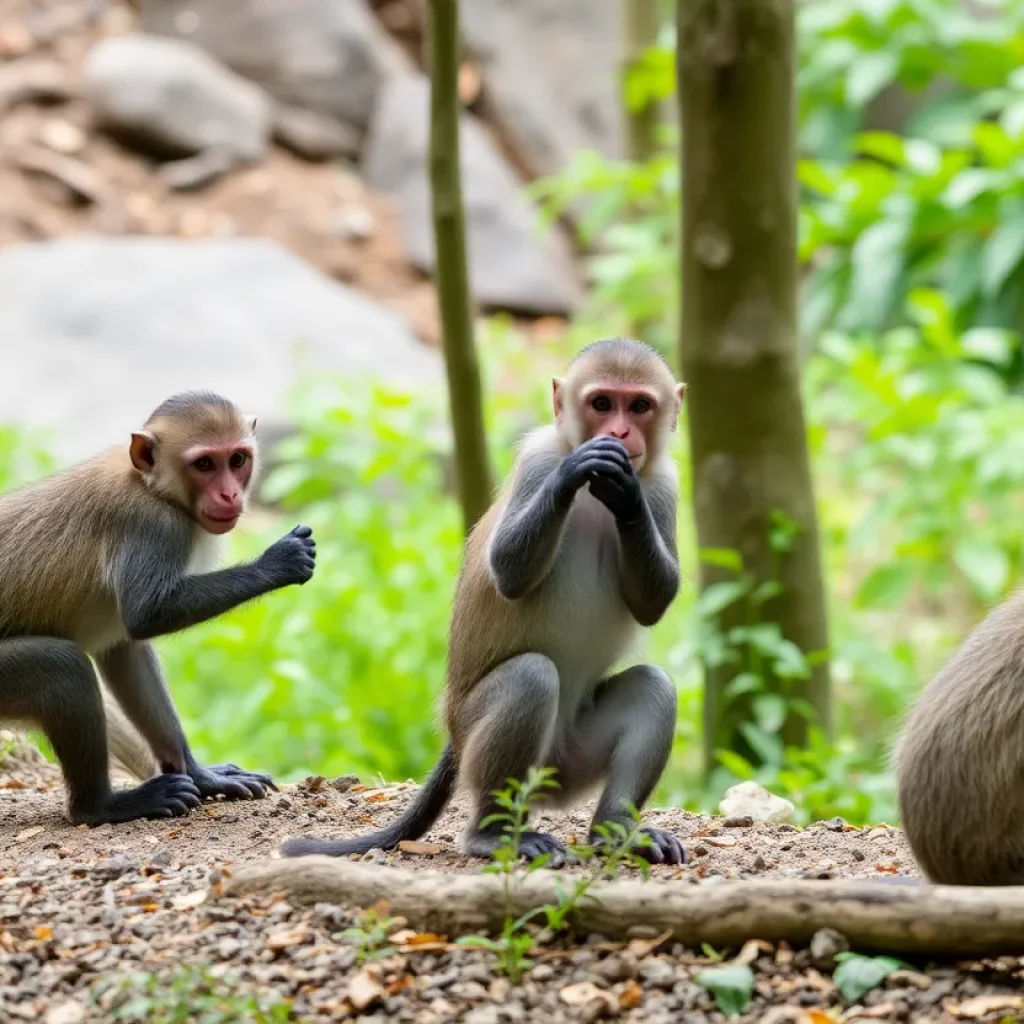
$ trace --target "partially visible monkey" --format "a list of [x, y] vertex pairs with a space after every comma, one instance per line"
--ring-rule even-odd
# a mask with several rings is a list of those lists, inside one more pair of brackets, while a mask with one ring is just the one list
[[1024, 588], [989, 613], [967, 636], [956, 652], [922, 692], [908, 716], [896, 749], [899, 810], [906, 836], [918, 864], [932, 883], [961, 885], [1024, 885]]
[[[554, 767], [562, 805], [605, 780], [591, 828], [610, 822], [631, 823], [628, 805], [641, 809], [666, 766], [674, 736], [678, 695], [666, 672], [642, 663], [609, 676], [643, 628], [660, 621], [680, 587], [676, 548], [677, 473], [666, 447], [678, 420], [684, 390], [656, 351], [637, 341], [614, 338], [595, 342], [578, 354], [564, 378], [552, 381], [555, 422], [526, 436], [507, 486], [470, 535], [452, 613], [444, 715], [450, 743], [411, 807], [392, 826], [362, 837], [332, 842], [302, 836], [283, 843], [281, 853], [342, 855], [392, 846], [425, 833], [444, 809], [460, 776], [472, 792], [476, 808], [461, 847], [470, 856], [488, 857], [501, 841], [500, 827], [482, 821], [498, 808], [492, 795], [511, 778], [522, 779], [532, 765]], [[668, 831], [645, 828], [651, 843], [642, 853], [655, 862], [682, 863], [686, 856], [680, 841]], [[522, 837], [521, 852], [531, 860], [548, 852], [561, 861], [565, 847], [553, 836], [529, 831]]]
[[[249, 564], [210, 572], [220, 542], [245, 512], [256, 466], [255, 419], [244, 417], [230, 401], [208, 392], [190, 392], [173, 396], [160, 405], [126, 447], [113, 448], [67, 471], [0, 497], [0, 717], [41, 728], [57, 754], [69, 792], [68, 813], [72, 822], [94, 824], [183, 814], [211, 795], [249, 799], [275, 787], [270, 777], [228, 765], [202, 767], [192, 756], [149, 639], [196, 625], [280, 587], [307, 582], [314, 571], [315, 547], [309, 527], [297, 527]], [[147, 744], [162, 772], [132, 790], [113, 791], [108, 770], [108, 734], [100, 688], [89, 655], [94, 658], [102, 679]], [[132, 761], [128, 737], [110, 751]], [[131, 769], [145, 774], [148, 766], [136, 757]]]

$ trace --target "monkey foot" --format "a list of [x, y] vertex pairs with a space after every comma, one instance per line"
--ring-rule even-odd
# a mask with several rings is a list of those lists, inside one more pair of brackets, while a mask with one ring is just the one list
[[[532, 861], [545, 856], [549, 856], [548, 867], [558, 867], [563, 865], [569, 856], [565, 846], [555, 837], [545, 833], [527, 831], [520, 834], [519, 853], [521, 858]], [[468, 856], [490, 858], [493, 853], [504, 845], [501, 833], [478, 832], [466, 843], [465, 852]]]
[[[636, 844], [630, 849], [630, 853], [656, 864], [686, 864], [688, 859], [685, 848], [675, 835], [667, 831], [652, 827], [646, 827], [639, 830], [639, 834], [646, 840]], [[601, 836], [591, 835], [591, 841], [597, 850], [609, 845], [610, 841]]]
[[73, 823], [93, 826], [106, 823], [118, 823], [147, 818], [163, 818], [184, 815], [201, 804], [201, 796], [195, 784], [186, 774], [163, 774], [152, 778], [136, 788], [111, 793], [101, 808], [86, 812], [72, 809], [71, 816]]
[[228, 763], [209, 767], [193, 766], [190, 770], [190, 776], [203, 798], [222, 795], [227, 799], [244, 799], [263, 798], [269, 788], [277, 791], [277, 787], [269, 775], [247, 771], [233, 764]]

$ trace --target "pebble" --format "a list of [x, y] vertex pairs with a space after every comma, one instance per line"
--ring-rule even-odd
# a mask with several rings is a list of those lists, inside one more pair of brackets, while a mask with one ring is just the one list
[[671, 988], [677, 980], [674, 967], [666, 960], [660, 957], [654, 957], [646, 960], [641, 964], [640, 974], [644, 981], [655, 987], [662, 988]]

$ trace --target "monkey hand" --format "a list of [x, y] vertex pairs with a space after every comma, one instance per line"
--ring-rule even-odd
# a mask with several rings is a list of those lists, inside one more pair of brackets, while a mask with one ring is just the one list
[[568, 455], [563, 458], [556, 471], [556, 485], [560, 495], [570, 500], [581, 487], [594, 480], [599, 472], [612, 472], [617, 468], [627, 467], [632, 469], [628, 454], [622, 443], [613, 437], [601, 436], [585, 442]]
[[284, 586], [292, 584], [304, 584], [312, 577], [315, 565], [316, 547], [310, 527], [301, 525], [296, 527], [288, 534], [270, 546], [258, 560], [257, 564], [274, 582], [276, 586]]
[[644, 500], [641, 488], [628, 453], [621, 443], [611, 438], [604, 438], [615, 445], [606, 447], [607, 455], [590, 468], [590, 493], [604, 504], [621, 524], [635, 523], [643, 514]]
[[222, 795], [227, 799], [244, 799], [261, 798], [265, 796], [267, 789], [278, 790], [270, 776], [260, 773], [250, 772], [230, 763], [205, 767], [193, 764], [189, 769], [189, 775], [203, 798]]

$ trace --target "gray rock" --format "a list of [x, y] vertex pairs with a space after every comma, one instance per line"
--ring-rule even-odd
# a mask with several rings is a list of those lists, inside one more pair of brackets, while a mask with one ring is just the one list
[[359, 378], [366, 371], [395, 386], [436, 389], [444, 378], [440, 355], [420, 342], [400, 317], [326, 277], [275, 242], [253, 239], [76, 238], [8, 247], [0, 255], [0, 419], [51, 431], [55, 455], [64, 462], [85, 457], [107, 444], [118, 443], [171, 392], [200, 387], [222, 392], [259, 418], [262, 439], [290, 430], [290, 399], [303, 372]]
[[83, 66], [83, 78], [100, 124], [166, 155], [180, 156], [217, 151], [226, 167], [231, 161], [256, 161], [265, 154], [271, 129], [270, 101], [259, 88], [218, 64], [200, 49], [177, 40], [134, 34], [106, 38], [92, 47]]
[[623, 54], [621, 0], [473, 0], [460, 6], [460, 24], [465, 42], [479, 64], [490, 104], [533, 174], [552, 174], [566, 165], [576, 151], [592, 149], [610, 156], [621, 156], [623, 133], [619, 77]]
[[[260, 85], [282, 105], [322, 115], [348, 131], [334, 138], [343, 153], [353, 140], [358, 141], [365, 132], [379, 89], [388, 74], [406, 67], [406, 60], [378, 23], [363, 0], [230, 0], [141, 0], [141, 22], [147, 32], [189, 40], [244, 77]], [[300, 129], [283, 117], [278, 126], [296, 140]], [[321, 130], [319, 144], [324, 146], [325, 132]], [[310, 128], [304, 125], [307, 144]]]
[[[581, 298], [565, 238], [555, 228], [541, 231], [534, 206], [523, 196], [518, 182], [475, 118], [464, 114], [460, 128], [461, 163], [470, 279], [474, 297], [482, 306], [532, 314], [568, 314], [576, 309]], [[429, 81], [421, 75], [407, 75], [391, 80], [382, 92], [364, 150], [363, 171], [369, 185], [398, 198], [409, 259], [424, 272], [434, 271], [435, 257], [427, 157], [429, 142]]]

